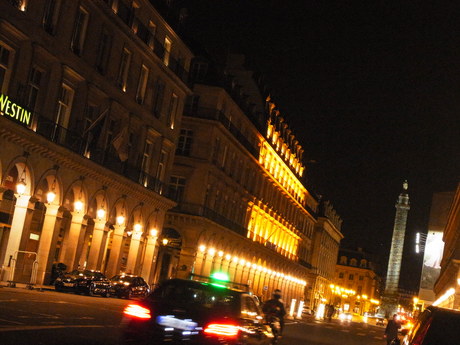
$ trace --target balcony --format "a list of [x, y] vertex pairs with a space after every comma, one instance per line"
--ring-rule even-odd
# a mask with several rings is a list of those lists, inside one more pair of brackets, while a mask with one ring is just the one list
[[57, 124], [51, 120], [42, 116], [37, 118], [36, 127], [36, 133], [46, 138], [57, 145], [64, 147], [79, 155], [87, 158], [101, 166], [130, 180], [143, 186], [148, 189], [168, 198], [168, 189], [166, 184], [143, 171], [139, 167], [120, 160], [116, 153], [109, 149], [99, 147], [87, 137], [83, 137], [78, 133], [69, 130]]
[[215, 211], [202, 205], [186, 203], [180, 203], [170, 211], [174, 212], [188, 214], [190, 215], [203, 217], [220, 225], [242, 236], [246, 237], [247, 233], [247, 229], [239, 224], [238, 224]]

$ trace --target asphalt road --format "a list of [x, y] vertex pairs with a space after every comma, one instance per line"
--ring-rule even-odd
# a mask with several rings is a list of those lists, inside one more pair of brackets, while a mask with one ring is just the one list
[[343, 323], [338, 320], [334, 319], [331, 322], [315, 320], [313, 318], [299, 322], [287, 322], [285, 329], [284, 335], [279, 344], [282, 345], [383, 345], [387, 343], [383, 337], [384, 329], [382, 326], [378, 326], [355, 322]]
[[118, 344], [119, 335], [118, 330], [124, 305], [129, 301], [112, 298], [94, 297], [49, 291], [39, 291], [20, 288], [0, 288], [0, 344], [5, 345], [9, 344], [20, 345], [51, 345], [55, 344], [64, 345], [76, 344], [95, 345], [113, 345]]
[[[23, 288], [8, 288], [2, 287], [0, 291], [0, 345], [118, 345], [120, 320], [123, 308], [130, 301], [123, 299], [94, 297], [49, 291], [28, 290]], [[279, 345], [384, 345], [383, 328], [376, 326], [359, 323], [342, 324], [337, 319], [330, 322], [310, 319], [301, 321], [291, 321], [287, 320], [284, 335]]]

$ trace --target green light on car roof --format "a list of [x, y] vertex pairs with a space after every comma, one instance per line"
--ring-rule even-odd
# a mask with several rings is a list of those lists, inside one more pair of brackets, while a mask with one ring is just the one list
[[211, 278], [220, 281], [225, 281], [225, 282], [229, 281], [229, 277], [226, 273], [222, 272], [214, 272], [211, 276]]

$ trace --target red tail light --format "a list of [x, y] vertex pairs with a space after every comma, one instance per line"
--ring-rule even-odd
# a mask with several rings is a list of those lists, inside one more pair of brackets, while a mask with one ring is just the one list
[[237, 325], [231, 324], [211, 323], [206, 326], [203, 331], [205, 334], [212, 335], [231, 337], [235, 337], [237, 336], [239, 331], [239, 327]]
[[151, 317], [150, 310], [146, 308], [136, 304], [128, 304], [130, 305], [126, 306], [123, 312], [125, 316], [129, 316], [142, 319], [150, 319]]

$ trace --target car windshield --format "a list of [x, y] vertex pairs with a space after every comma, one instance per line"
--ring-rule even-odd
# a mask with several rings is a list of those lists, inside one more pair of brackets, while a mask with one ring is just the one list
[[155, 291], [151, 296], [152, 299], [159, 298], [169, 301], [173, 301], [178, 304], [186, 306], [186, 305], [195, 307], [211, 309], [223, 309], [227, 311], [234, 311], [236, 306], [239, 305], [239, 294], [234, 291], [205, 284], [193, 284], [176, 283], [172, 284], [167, 284]]

